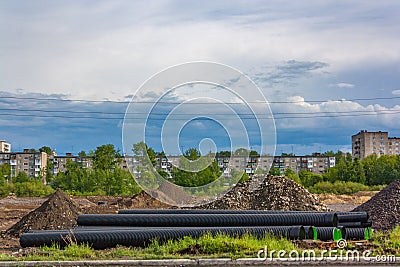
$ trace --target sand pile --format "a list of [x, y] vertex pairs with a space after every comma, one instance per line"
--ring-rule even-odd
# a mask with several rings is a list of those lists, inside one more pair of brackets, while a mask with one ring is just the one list
[[320, 201], [317, 197], [310, 193], [303, 187], [292, 180], [284, 177], [279, 177], [267, 175], [255, 175], [244, 183], [237, 185], [229, 192], [216, 201], [201, 206], [198, 208], [211, 209], [245, 209], [268, 210], [286, 210], [309, 211], [327, 211], [330, 209]]
[[57, 190], [56, 192], [49, 196], [49, 198], [39, 207], [26, 215], [18, 222], [6, 231], [6, 234], [14, 236], [20, 236], [21, 234], [30, 230], [40, 230], [63, 229], [67, 229], [75, 226], [77, 217], [81, 212], [81, 210], [77, 204], [66, 194], [62, 190]]
[[397, 225], [400, 225], [400, 179], [391, 183], [386, 187], [366, 202], [357, 207], [352, 211], [367, 211], [369, 214], [372, 221], [372, 228], [379, 230], [388, 230], [393, 228]]

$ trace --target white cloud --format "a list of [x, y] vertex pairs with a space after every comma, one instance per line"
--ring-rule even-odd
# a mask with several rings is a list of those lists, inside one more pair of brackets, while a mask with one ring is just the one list
[[356, 129], [364, 127], [381, 127], [381, 129], [392, 129], [397, 127], [396, 125], [400, 118], [400, 104], [389, 108], [378, 104], [362, 105], [357, 102], [344, 100], [336, 101], [327, 101], [319, 103], [308, 103], [302, 96], [288, 97], [288, 102], [293, 102], [288, 104], [272, 104], [272, 109], [278, 129], [297, 129], [301, 130], [320, 129], [343, 129]]
[[[98, 99], [106, 97], [117, 99], [130, 93], [152, 74], [170, 65], [193, 60], [207, 60], [223, 62], [244, 70], [270, 62], [279, 62], [294, 59], [302, 61], [328, 62], [330, 72], [363, 66], [370, 61], [377, 64], [400, 61], [400, 52], [396, 46], [399, 42], [397, 16], [391, 12], [384, 13], [389, 7], [357, 1], [357, 9], [347, 3], [340, 7], [335, 7], [330, 4], [292, 4], [291, 0], [287, 4], [258, 2], [253, 5], [227, 2], [216, 4], [207, 4], [203, 7], [186, 4], [152, 2], [150, 7], [139, 2], [101, 2], [90, 8], [83, 2], [68, 2], [64, 5], [54, 5], [47, 7], [29, 6], [34, 11], [16, 8], [4, 11], [4, 26], [0, 28], [2, 39], [0, 46], [4, 68], [3, 78], [0, 82], [0, 90], [14, 90], [18, 88], [25, 88], [30, 91], [52, 93], [65, 93], [74, 97]], [[369, 20], [362, 15], [376, 12], [379, 20]], [[339, 17], [332, 17], [331, 13], [325, 11], [328, 7], [335, 10]], [[395, 2], [391, 10], [399, 10]]]
[[341, 88], [353, 88], [354, 86], [354, 84], [346, 83], [338, 83], [337, 82], [336, 87]]
[[400, 90], [393, 90], [392, 93], [394, 95], [400, 95]]

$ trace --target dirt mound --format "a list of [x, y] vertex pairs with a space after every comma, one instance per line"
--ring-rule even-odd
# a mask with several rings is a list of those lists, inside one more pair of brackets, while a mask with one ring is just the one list
[[379, 230], [387, 230], [391, 229], [400, 224], [400, 179], [391, 183], [386, 187], [366, 202], [357, 207], [352, 211], [367, 211], [369, 214], [372, 221], [372, 228]]
[[39, 207], [26, 215], [18, 222], [6, 231], [6, 234], [14, 236], [20, 236], [21, 234], [30, 230], [40, 230], [63, 229], [67, 229], [75, 225], [77, 217], [81, 212], [81, 210], [77, 204], [66, 194], [62, 190], [57, 190], [56, 192], [49, 196], [49, 198]]
[[211, 209], [245, 209], [268, 210], [287, 210], [310, 211], [326, 211], [330, 209], [321, 202], [317, 197], [310, 193], [303, 187], [292, 180], [284, 177], [279, 177], [267, 175], [255, 175], [244, 183], [239, 184], [226, 194], [215, 201], [201, 206], [198, 208]]
[[138, 209], [154, 209], [161, 208], [159, 209], [165, 208], [169, 208], [173, 207], [169, 205], [154, 198], [150, 195], [144, 191], [142, 191], [142, 192], [134, 196], [131, 200], [131, 204], [129, 208]]

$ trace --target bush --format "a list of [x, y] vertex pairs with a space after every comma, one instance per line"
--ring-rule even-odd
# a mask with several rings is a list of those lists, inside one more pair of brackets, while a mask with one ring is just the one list
[[374, 188], [361, 184], [362, 183], [351, 182], [335, 181], [334, 183], [328, 182], [324, 181], [326, 182], [319, 182], [316, 184], [308, 188], [308, 189], [311, 193], [318, 194], [324, 193], [343, 194], [350, 194], [361, 191], [375, 190], [379, 188], [373, 187]]

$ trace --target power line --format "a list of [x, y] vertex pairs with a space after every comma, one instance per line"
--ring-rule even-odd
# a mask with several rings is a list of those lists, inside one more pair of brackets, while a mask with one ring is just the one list
[[[106, 103], [129, 104], [131, 101], [125, 101], [103, 100], [95, 100], [73, 99], [51, 98], [28, 97], [8, 96], [0, 96], [0, 99], [10, 99], [25, 100], [48, 101], [73, 102], [96, 103]], [[311, 103], [334, 102], [362, 101], [366, 101], [387, 100], [400, 99], [400, 96], [395, 96], [391, 97], [385, 97], [363, 98], [342, 99], [330, 100], [316, 100], [282, 101], [268, 101], [269, 104], [283, 104], [306, 103]], [[239, 104], [244, 104], [248, 103], [255, 104], [263, 104], [266, 102], [260, 101], [250, 101], [241, 103], [235, 102], [227, 102], [222, 104], [232, 104], [230, 105]], [[190, 102], [189, 104], [220, 104], [222, 103], [210, 102]], [[184, 104], [181, 102], [157, 101], [157, 103], [170, 104]], [[138, 101], [134, 104], [154, 104], [154, 101]]]
[[[384, 112], [379, 112], [372, 114], [369, 113], [365, 114], [348, 114], [326, 115], [317, 115], [309, 114], [312, 116], [273, 116], [275, 117], [270, 116], [266, 117], [262, 116], [247, 118], [239, 118], [244, 120], [269, 119], [275, 118], [275, 120], [286, 119], [299, 119], [322, 118], [326, 118], [349, 117], [372, 116], [387, 115], [400, 114], [400, 110], [388, 113]], [[5, 116], [28, 117], [54, 118], [73, 119], [90, 119], [113, 120], [121, 120], [125, 117], [106, 117], [72, 116], [57, 115], [51, 114], [52, 115], [31, 114], [27, 114], [5, 113], [0, 113], [0, 116]], [[151, 120], [160, 121], [165, 121], [165, 118], [142, 118], [136, 117], [132, 118], [128, 116], [125, 120], [146, 120], [153, 121]], [[183, 121], [188, 120], [185, 118], [181, 119], [177, 118], [168, 118], [168, 120], [179, 121], [179, 120]]]
[[[113, 115], [145, 115], [149, 114], [149, 115], [166, 116], [170, 113], [165, 113], [153, 112], [149, 113], [145, 112], [115, 112], [93, 111], [85, 111], [65, 110], [43, 109], [31, 109], [9, 108], [0, 108], [0, 110], [6, 111], [29, 112], [42, 112], [49, 113], [47, 112], [58, 113], [83, 114], [90, 114]], [[396, 112], [400, 110], [381, 109], [379, 110], [365, 110], [343, 111], [327, 111], [305, 112], [273, 112], [273, 115], [298, 115], [321, 114], [336, 114], [359, 113], [374, 113], [372, 114], [383, 112]], [[216, 115], [249, 116], [253, 116], [256, 114], [252, 113], [216, 113]], [[193, 115], [193, 116], [200, 115], [204, 115], [197, 113], [183, 113], [181, 114], [172, 114], [175, 116], [182, 116]]]

